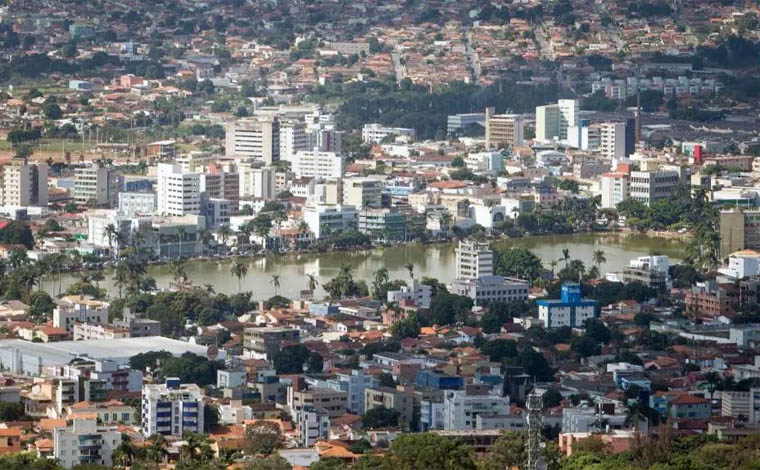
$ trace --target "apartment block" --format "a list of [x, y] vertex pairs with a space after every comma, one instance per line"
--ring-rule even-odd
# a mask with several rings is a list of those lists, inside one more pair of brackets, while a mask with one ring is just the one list
[[149, 436], [155, 434], [168, 435], [180, 437], [187, 431], [198, 433], [204, 432], [204, 412], [203, 394], [201, 388], [195, 384], [181, 384], [179, 378], [167, 378], [164, 384], [147, 384], [143, 386], [142, 397], [142, 423], [144, 436]]

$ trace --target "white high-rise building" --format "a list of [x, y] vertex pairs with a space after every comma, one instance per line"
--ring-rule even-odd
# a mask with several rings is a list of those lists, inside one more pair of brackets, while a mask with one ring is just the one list
[[158, 163], [157, 190], [157, 210], [159, 214], [180, 216], [188, 214], [198, 215], [201, 211], [200, 182], [200, 173], [184, 173], [180, 165], [164, 163]]
[[276, 169], [272, 167], [264, 167], [253, 165], [249, 162], [244, 163], [240, 163], [238, 167], [239, 181], [239, 196], [242, 198], [254, 198], [273, 199], [276, 195]]
[[559, 124], [560, 126], [559, 109], [557, 105], [546, 105], [537, 107], [536, 108], [536, 130], [535, 137], [538, 142], [548, 142], [553, 140], [559, 136]]
[[53, 457], [59, 461], [63, 467], [67, 469], [81, 465], [92, 465], [109, 467], [113, 465], [112, 453], [122, 442], [121, 433], [116, 426], [99, 426], [96, 419], [75, 418], [71, 426], [63, 427], [56, 427], [53, 432], [54, 444]]
[[626, 157], [626, 124], [622, 122], [605, 122], [599, 124], [599, 152], [605, 157], [611, 159], [618, 159]]
[[317, 147], [310, 151], [300, 151], [296, 153], [292, 160], [292, 164], [291, 168], [297, 178], [309, 177], [314, 178], [339, 178], [343, 176], [345, 161], [343, 157], [333, 152], [321, 152]]
[[309, 203], [304, 207], [303, 214], [304, 221], [308, 224], [310, 229], [314, 234], [317, 239], [342, 231], [350, 229], [357, 229], [358, 223], [358, 210], [353, 206], [325, 204], [317, 204]]
[[471, 240], [461, 240], [456, 251], [456, 278], [464, 280], [476, 280], [481, 277], [493, 275], [493, 253], [488, 243]]
[[627, 200], [630, 196], [630, 179], [627, 173], [620, 172], [604, 173], [601, 178], [601, 208], [615, 208], [621, 202]]
[[286, 161], [292, 161], [298, 151], [304, 151], [310, 149], [310, 134], [306, 134], [306, 127], [304, 122], [293, 120], [285, 121], [280, 124], [280, 159]]
[[648, 206], [659, 200], [669, 198], [675, 191], [680, 181], [680, 177], [678, 171], [662, 170], [656, 171], [632, 171], [630, 178], [630, 197]]
[[555, 104], [536, 107], [536, 140], [542, 142], [547, 142], [552, 141], [556, 138], [560, 141], [568, 141], [568, 129], [571, 127], [577, 127], [579, 122], [579, 104], [578, 100], [570, 99], [561, 99]]
[[560, 99], [557, 104], [559, 111], [559, 137], [561, 141], [567, 141], [568, 137], [568, 127], [578, 125], [579, 113], [579, 101], [576, 99]]
[[17, 207], [34, 206], [47, 206], [48, 200], [48, 185], [47, 181], [48, 167], [44, 164], [29, 164], [25, 158], [14, 157], [9, 164], [4, 165], [0, 177], [0, 206], [13, 206]]
[[142, 423], [144, 436], [149, 436], [154, 434], [169, 435], [181, 437], [185, 431], [200, 433], [204, 432], [204, 411], [203, 394], [201, 388], [195, 384], [181, 384], [179, 378], [166, 378], [165, 384], [147, 384], [143, 386], [142, 397]]
[[226, 145], [225, 149], [227, 157], [249, 157], [270, 164], [280, 161], [280, 122], [278, 117], [258, 117], [228, 122], [226, 129]]
[[482, 391], [475, 387], [469, 387], [465, 390], [449, 390], [445, 392], [443, 412], [443, 430], [462, 430], [475, 429], [478, 415], [484, 416], [505, 415], [509, 413], [509, 398], [490, 394], [486, 391]]

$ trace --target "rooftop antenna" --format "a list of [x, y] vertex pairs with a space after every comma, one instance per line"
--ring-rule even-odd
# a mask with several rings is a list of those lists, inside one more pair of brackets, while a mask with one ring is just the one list
[[542, 412], [543, 404], [542, 395], [537, 392], [535, 384], [535, 376], [533, 389], [527, 398], [527, 407], [528, 413], [527, 417], [528, 433], [526, 444], [526, 451], [527, 457], [526, 470], [539, 470], [539, 461], [541, 457], [541, 448]]

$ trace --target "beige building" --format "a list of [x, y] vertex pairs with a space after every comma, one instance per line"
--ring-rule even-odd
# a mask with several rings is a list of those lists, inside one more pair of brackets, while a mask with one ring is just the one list
[[280, 123], [278, 117], [257, 117], [228, 122], [226, 130], [226, 156], [231, 157], [249, 157], [271, 164], [280, 160]]
[[330, 418], [334, 418], [346, 414], [347, 408], [347, 393], [343, 391], [337, 391], [332, 389], [322, 388], [309, 388], [301, 390], [297, 390], [299, 383], [297, 382], [288, 388], [288, 406], [294, 415], [308, 407], [325, 410]]
[[749, 210], [732, 209], [720, 212], [720, 254], [721, 258], [728, 257], [731, 253], [745, 249], [756, 249], [760, 248], [760, 210]]
[[19, 207], [32, 206], [47, 206], [48, 200], [48, 185], [47, 181], [48, 169], [46, 164], [29, 164], [25, 158], [14, 157], [9, 164], [3, 165], [0, 181], [0, 206], [15, 206]]
[[364, 392], [365, 413], [371, 409], [383, 406], [388, 409], [394, 410], [399, 413], [399, 426], [408, 429], [413, 419], [415, 396], [412, 392], [403, 391], [387, 387], [377, 387], [373, 388], [366, 388]]
[[524, 133], [524, 120], [522, 116], [514, 114], [503, 114], [499, 115], [493, 114], [495, 108], [487, 108], [485, 113], [486, 119], [485, 133], [487, 150], [505, 148], [513, 148], [523, 145]]
[[350, 178], [343, 180], [343, 205], [349, 205], [360, 209], [368, 207], [380, 207], [382, 203], [382, 194], [384, 186], [382, 181], [369, 178]]

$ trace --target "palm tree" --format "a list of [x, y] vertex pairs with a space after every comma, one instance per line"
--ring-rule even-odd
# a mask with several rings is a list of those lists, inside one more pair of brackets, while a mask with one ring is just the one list
[[412, 263], [408, 263], [404, 265], [406, 266], [405, 267], [409, 273], [410, 277], [413, 282], [414, 278], [414, 266]]
[[120, 466], [125, 468], [131, 466], [134, 460], [136, 453], [136, 448], [132, 443], [131, 439], [127, 438], [122, 440], [118, 447], [114, 450], [113, 455], [113, 461], [117, 463]]
[[232, 233], [232, 231], [229, 226], [225, 225], [219, 228], [218, 233], [218, 234], [222, 242], [221, 243], [226, 245], [227, 240], [228, 240]]
[[309, 291], [313, 293], [319, 283], [316, 276], [312, 274], [307, 274], [307, 284]]
[[601, 264], [606, 263], [607, 259], [606, 261], [605, 252], [600, 249], [593, 252], [592, 260], [597, 266], [601, 273]]
[[705, 374], [705, 383], [701, 385], [709, 391], [710, 395], [710, 402], [712, 407], [714, 393], [717, 389], [720, 382], [721, 382], [721, 378], [719, 374], [715, 371], [711, 371]]
[[253, 228], [251, 224], [245, 224], [240, 227], [240, 231], [243, 236], [244, 243], [243, 244], [243, 248], [249, 245], [250, 245], [250, 238], [252, 231], [253, 233]]
[[170, 261], [169, 265], [171, 270], [173, 274], [174, 281], [178, 283], [181, 278], [185, 278], [187, 277], [186, 273], [184, 269], [185, 263], [185, 259], [182, 257]]
[[270, 283], [274, 286], [275, 292], [275, 296], [279, 295], [278, 294], [278, 291], [280, 287], [280, 275], [272, 275]]
[[374, 282], [378, 287], [388, 283], [389, 279], [389, 273], [387, 268], [382, 267], [374, 272]]
[[114, 255], [115, 259], [114, 243], [118, 246], [118, 242], [120, 239], [120, 231], [116, 228], [114, 224], [109, 224], [104, 228], [104, 233], [108, 239], [109, 249]]
[[184, 226], [180, 226], [177, 231], [177, 236], [179, 244], [179, 250], [178, 257], [182, 257], [182, 252], [183, 254], [182, 248], [184, 240], [185, 242], [186, 234], [186, 230]]
[[557, 264], [558, 266], [558, 261], [556, 260], [551, 260], [549, 264], [550, 264], [552, 276], [553, 279], [555, 275], [555, 271]]
[[237, 260], [235, 260], [231, 268], [231, 272], [233, 276], [237, 277], [238, 281], [239, 289], [239, 294], [241, 291], [241, 279], [247, 275], [248, 270], [247, 266], [243, 264]]
[[562, 248], [562, 253], [563, 259], [565, 263], [565, 267], [567, 267], [570, 259], [570, 255], [569, 250], [568, 248], [564, 248], [563, 250]]

